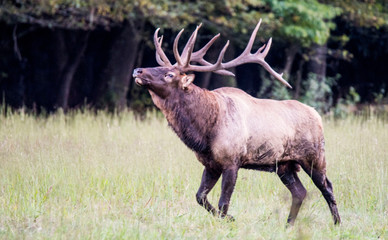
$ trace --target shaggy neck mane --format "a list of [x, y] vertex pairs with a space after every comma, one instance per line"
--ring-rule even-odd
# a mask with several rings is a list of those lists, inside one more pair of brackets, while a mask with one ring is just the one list
[[193, 84], [187, 92], [178, 91], [170, 96], [165, 100], [161, 110], [162, 110], [172, 128], [180, 138], [188, 147], [196, 152], [201, 153], [208, 152], [210, 149], [210, 142], [212, 135], [211, 131], [216, 123], [219, 109], [219, 107], [214, 95], [209, 91], [198, 87]]

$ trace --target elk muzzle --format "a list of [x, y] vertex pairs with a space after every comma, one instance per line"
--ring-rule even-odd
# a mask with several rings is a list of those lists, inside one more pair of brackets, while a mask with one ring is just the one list
[[145, 84], [145, 80], [143, 78], [142, 80], [141, 74], [143, 73], [143, 69], [141, 68], [136, 68], [135, 70], [134, 68], [133, 75], [132, 75], [135, 79], [135, 81], [137, 85], [142, 86]]

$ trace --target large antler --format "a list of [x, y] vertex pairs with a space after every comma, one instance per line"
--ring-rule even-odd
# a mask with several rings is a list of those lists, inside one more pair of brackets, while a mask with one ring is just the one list
[[[271, 37], [268, 42], [258, 49], [256, 53], [251, 53], [254, 41], [260, 26], [262, 20], [260, 20], [253, 31], [245, 50], [236, 58], [226, 63], [222, 63], [226, 51], [229, 44], [228, 40], [218, 56], [218, 60], [213, 64], [207, 62], [204, 58], [208, 50], [217, 39], [219, 38], [220, 34], [218, 34], [211, 39], [203, 48], [195, 52], [193, 50], [198, 31], [201, 25], [197, 26], [196, 30], [192, 34], [183, 50], [181, 56], [178, 51], [178, 42], [180, 37], [184, 30], [184, 28], [180, 31], [175, 39], [173, 47], [174, 56], [177, 62], [174, 66], [178, 68], [183, 72], [193, 71], [200, 72], [213, 72], [224, 75], [235, 76], [232, 72], [225, 70], [227, 69], [247, 63], [257, 63], [263, 66], [269, 73], [286, 86], [292, 88], [290, 84], [281, 76], [284, 74], [279, 74], [271, 68], [269, 64], [264, 60], [270, 48], [272, 41]], [[161, 47], [162, 37], [157, 37], [159, 29], [156, 29], [154, 37], [154, 41], [156, 49], [156, 58], [159, 64], [163, 66], [172, 66]], [[201, 65], [191, 65], [190, 62], [196, 62]]]

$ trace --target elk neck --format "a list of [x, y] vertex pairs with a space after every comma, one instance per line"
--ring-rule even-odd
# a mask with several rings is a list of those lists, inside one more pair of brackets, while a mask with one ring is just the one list
[[187, 91], [177, 91], [171, 94], [168, 98], [164, 100], [160, 107], [166, 118], [170, 126], [184, 143], [191, 149], [199, 153], [205, 153], [210, 151], [210, 142], [212, 138], [213, 128], [217, 121], [219, 110], [219, 106], [213, 93], [205, 89], [203, 89], [191, 84]]

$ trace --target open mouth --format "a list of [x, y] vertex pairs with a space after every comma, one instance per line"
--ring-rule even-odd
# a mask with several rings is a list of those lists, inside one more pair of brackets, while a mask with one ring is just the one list
[[140, 86], [142, 86], [144, 84], [141, 78], [137, 77], [135, 77], [135, 83]]
[[138, 76], [133, 76], [135, 79], [135, 83], [139, 86], [143, 86], [148, 84], [149, 82], [149, 81], [145, 79]]

